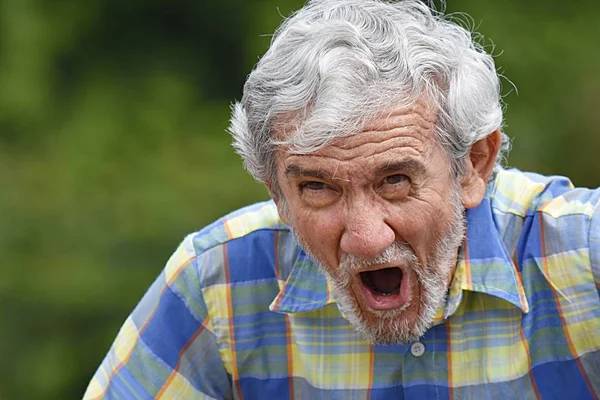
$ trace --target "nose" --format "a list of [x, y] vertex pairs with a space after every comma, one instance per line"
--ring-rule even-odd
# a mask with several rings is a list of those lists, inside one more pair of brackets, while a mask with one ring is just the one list
[[388, 224], [385, 219], [386, 215], [380, 207], [364, 201], [347, 208], [345, 228], [342, 234], [340, 246], [342, 251], [363, 258], [373, 258], [379, 255], [395, 241], [395, 232]]

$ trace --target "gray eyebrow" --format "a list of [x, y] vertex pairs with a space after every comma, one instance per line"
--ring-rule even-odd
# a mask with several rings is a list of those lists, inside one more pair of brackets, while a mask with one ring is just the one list
[[291, 176], [299, 177], [301, 176], [318, 178], [319, 179], [327, 179], [329, 176], [322, 171], [317, 169], [304, 168], [293, 164], [286, 167], [284, 174], [286, 177]]
[[[401, 172], [403, 171], [418, 175], [426, 174], [426, 166], [421, 162], [414, 159], [405, 159], [407, 160], [396, 161], [392, 160], [380, 166], [376, 171], [376, 176], [384, 175], [390, 172]], [[310, 177], [318, 179], [326, 180], [331, 178], [330, 175], [324, 172], [320, 169], [305, 168], [295, 164], [293, 164], [286, 167], [284, 174], [287, 177], [291, 176], [294, 177]]]
[[392, 161], [388, 162], [377, 169], [377, 174], [380, 175], [391, 172], [396, 171], [406, 171], [414, 173], [421, 175], [425, 173], [426, 169], [425, 165], [421, 162], [414, 159], [408, 159], [400, 161]]

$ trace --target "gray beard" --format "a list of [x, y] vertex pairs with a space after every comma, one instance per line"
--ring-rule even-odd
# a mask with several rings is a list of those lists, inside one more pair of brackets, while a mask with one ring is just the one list
[[[464, 239], [466, 230], [464, 210], [456, 192], [452, 197], [453, 209], [452, 219], [446, 231], [435, 244], [435, 248], [428, 264], [423, 266], [410, 246], [401, 242], [395, 242], [378, 256], [370, 259], [361, 258], [348, 254], [343, 254], [337, 269], [331, 271], [324, 267], [324, 264], [307, 245], [307, 241], [295, 233], [299, 244], [314, 261], [325, 275], [332, 288], [332, 293], [340, 310], [349, 322], [364, 339], [374, 344], [395, 344], [408, 343], [419, 339], [432, 326], [437, 310], [446, 303], [450, 275], [453, 271], [458, 250]], [[410, 300], [398, 309], [381, 311], [366, 311], [360, 307], [351, 287], [353, 272], [367, 266], [386, 263], [400, 261], [410, 266], [417, 276], [420, 287], [420, 296], [418, 312], [415, 321], [409, 321], [401, 315], [411, 305]], [[367, 312], [376, 317], [369, 320]]]

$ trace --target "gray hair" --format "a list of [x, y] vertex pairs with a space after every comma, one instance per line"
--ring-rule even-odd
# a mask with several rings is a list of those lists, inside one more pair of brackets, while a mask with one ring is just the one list
[[[359, 133], [364, 125], [392, 107], [409, 107], [425, 97], [437, 111], [436, 134], [451, 159], [454, 172], [458, 177], [466, 154], [474, 143], [502, 127], [503, 113], [499, 77], [492, 57], [476, 39], [481, 37], [456, 23], [452, 19], [416, 0], [389, 3], [377, 0], [312, 0], [285, 21], [275, 32], [269, 49], [248, 76], [241, 101], [233, 105], [229, 129], [236, 152], [242, 157], [245, 167], [256, 180], [277, 186], [275, 158], [278, 146], [286, 146], [291, 152], [302, 154], [318, 151], [335, 139]], [[503, 134], [503, 144], [497, 162], [508, 148], [508, 138]]]

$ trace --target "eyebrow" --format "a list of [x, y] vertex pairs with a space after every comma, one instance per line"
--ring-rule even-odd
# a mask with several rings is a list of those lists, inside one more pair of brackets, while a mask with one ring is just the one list
[[[414, 159], [405, 159], [407, 160], [395, 161], [389, 161], [377, 168], [375, 172], [377, 176], [386, 174], [390, 172], [399, 171], [403, 171], [410, 172], [417, 175], [421, 175], [426, 172], [426, 168], [424, 164]], [[298, 165], [293, 164], [286, 167], [284, 174], [287, 177], [291, 176], [294, 177], [311, 177], [324, 180], [329, 179], [329, 174], [326, 173], [319, 169], [304, 168]]]
[[309, 177], [313, 177], [319, 179], [323, 179], [323, 180], [327, 179], [328, 175], [319, 169], [304, 168], [293, 164], [286, 167], [284, 174], [287, 178], [289, 176], [302, 177], [300, 176]]
[[382, 175], [390, 172], [397, 171], [404, 171], [411, 172], [414, 174], [421, 175], [425, 173], [426, 169], [425, 165], [421, 162], [414, 159], [405, 159], [407, 160], [395, 161], [390, 161], [386, 163], [380, 167], [376, 170], [377, 175]]

